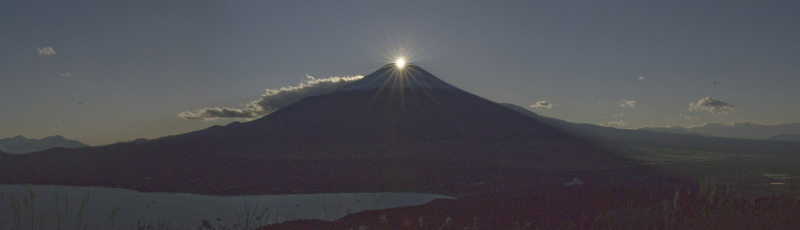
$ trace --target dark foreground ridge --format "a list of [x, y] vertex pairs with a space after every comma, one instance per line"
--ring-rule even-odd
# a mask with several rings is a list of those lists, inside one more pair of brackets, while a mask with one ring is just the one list
[[800, 206], [795, 196], [778, 196], [746, 199], [730, 193], [696, 190], [685, 188], [671, 191], [597, 186], [563, 186], [558, 186], [476, 195], [455, 199], [438, 199], [423, 205], [361, 212], [346, 216], [335, 221], [299, 220], [265, 226], [258, 230], [307, 229], [484, 229], [796, 229], [800, 228]]

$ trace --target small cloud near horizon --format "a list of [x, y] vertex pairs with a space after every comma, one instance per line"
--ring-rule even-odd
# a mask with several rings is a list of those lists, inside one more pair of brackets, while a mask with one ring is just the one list
[[735, 105], [731, 104], [727, 102], [709, 97], [705, 97], [700, 99], [696, 102], [690, 102], [689, 107], [689, 111], [700, 111], [704, 110], [714, 115], [727, 115], [728, 112], [734, 110]]
[[363, 76], [353, 76], [320, 78], [316, 78], [307, 75], [307, 80], [296, 86], [292, 86], [282, 87], [278, 89], [267, 89], [260, 99], [246, 103], [243, 108], [213, 107], [200, 109], [193, 112], [189, 111], [182, 111], [176, 115], [188, 120], [213, 120], [219, 118], [239, 118], [254, 119], [266, 115], [297, 101], [305, 97], [326, 94], [334, 91], [347, 83], [363, 78]]
[[640, 80], [644, 80], [646, 78], [644, 76], [640, 76], [636, 79]]
[[74, 76], [70, 73], [62, 73], [58, 75], [64, 77], [69, 77]]
[[552, 104], [544, 100], [536, 102], [536, 104], [530, 106], [530, 107], [535, 108], [545, 108], [550, 109], [552, 108]]
[[623, 100], [621, 101], [620, 102], [620, 107], [626, 108], [625, 107], [635, 108], [637, 102], [634, 100]]
[[51, 56], [56, 55], [56, 54], [55, 50], [51, 47], [47, 46], [48, 47], [36, 47], [36, 50], [37, 54], [45, 56]]

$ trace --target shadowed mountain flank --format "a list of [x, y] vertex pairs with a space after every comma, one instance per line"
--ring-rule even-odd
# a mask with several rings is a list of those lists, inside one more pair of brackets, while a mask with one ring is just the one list
[[519, 159], [568, 159], [577, 164], [583, 159], [596, 159], [610, 157], [609, 153], [587, 142], [553, 127], [495, 103], [456, 88], [444, 82], [415, 65], [410, 64], [399, 70], [392, 65], [388, 65], [334, 93], [306, 98], [258, 120], [201, 131], [190, 135], [229, 141], [237, 144], [229, 146], [235, 148], [239, 146], [250, 149], [241, 149], [231, 154], [247, 157], [264, 159], [279, 158], [400, 157], [423, 158], [427, 157], [486, 158], [507, 157]]

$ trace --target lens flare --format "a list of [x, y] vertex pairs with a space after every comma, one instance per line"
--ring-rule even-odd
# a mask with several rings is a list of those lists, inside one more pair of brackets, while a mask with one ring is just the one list
[[403, 68], [406, 64], [406, 62], [404, 58], [398, 58], [395, 62], [396, 66], [399, 68]]

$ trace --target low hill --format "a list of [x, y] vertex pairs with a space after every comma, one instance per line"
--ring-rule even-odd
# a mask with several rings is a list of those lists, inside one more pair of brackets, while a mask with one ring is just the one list
[[0, 150], [10, 153], [19, 153], [17, 154], [34, 152], [56, 147], [75, 148], [84, 147], [88, 147], [90, 146], [74, 140], [70, 140], [58, 135], [37, 139], [32, 139], [21, 136], [17, 136], [8, 138], [0, 139]]
[[610, 127], [605, 127], [589, 124], [583, 124], [573, 123], [558, 119], [541, 116], [520, 106], [505, 103], [504, 106], [568, 132], [574, 135], [582, 137], [588, 140], [595, 140], [599, 144], [621, 151], [620, 146], [636, 146], [672, 149], [688, 149], [721, 152], [744, 153], [798, 154], [800, 150], [800, 142], [783, 141], [773, 140], [739, 139], [709, 136], [690, 133], [678, 133], [660, 132], [648, 130], [619, 129]]
[[694, 133], [709, 136], [748, 139], [768, 139], [773, 136], [784, 134], [800, 134], [800, 123], [776, 124], [772, 125], [760, 124], [748, 122], [733, 122], [735, 123], [726, 124], [708, 123], [700, 126], [692, 127], [675, 126], [663, 127], [651, 127], [639, 128], [642, 130], [646, 130], [673, 133]]

